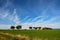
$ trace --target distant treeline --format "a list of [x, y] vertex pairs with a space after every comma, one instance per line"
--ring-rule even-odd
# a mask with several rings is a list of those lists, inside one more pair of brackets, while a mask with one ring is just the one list
[[[29, 30], [52, 30], [52, 28], [46, 27], [31, 27], [30, 25]], [[17, 25], [15, 28], [15, 26], [11, 26], [10, 29], [14, 29], [12, 30], [17, 29], [19, 30], [23, 28], [22, 27], [21, 25]]]

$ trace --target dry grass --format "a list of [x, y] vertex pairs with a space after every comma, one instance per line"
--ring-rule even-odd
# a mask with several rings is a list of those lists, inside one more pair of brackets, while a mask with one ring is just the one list
[[[2, 39], [3, 37], [3, 40], [4, 40], [4, 38], [11, 39], [12, 40], [16, 40], [14, 39], [19, 40], [30, 40], [28, 39], [33, 40], [60, 40], [60, 30], [0, 30], [1, 33], [0, 34], [2, 34], [2, 36], [2, 38], [0, 38], [0, 40]], [[7, 35], [5, 36], [3, 36], [3, 35]], [[3, 34], [3, 32], [4, 32], [4, 33]], [[10, 33], [11, 33], [11, 34], [10, 35]], [[15, 34], [17, 35], [14, 35]], [[25, 36], [24, 37], [24, 35], [25, 35]], [[26, 37], [26, 35], [27, 35], [27, 36]], [[11, 37], [12, 38], [10, 38], [10, 37]]]
[[42, 38], [35, 37], [31, 40], [42, 40]]
[[[7, 33], [0, 32], [0, 37], [0, 40], [7, 40], [7, 37], [3, 37], [6, 36], [7, 36], [11, 38], [11, 40], [39, 40], [43, 40], [43, 39], [43, 38], [42, 38], [35, 37], [31, 39], [27, 36], [24, 35], [24, 36], [11, 34]], [[48, 38], [45, 38], [44, 39], [45, 40], [48, 40]], [[54, 40], [57, 40], [55, 37]], [[3, 35], [5, 36], [1, 36], [1, 35]], [[13, 38], [14, 39], [12, 39], [12, 38]]]
[[29, 38], [25, 36], [17, 35], [15, 35], [15, 38], [19, 40], [29, 40]]
[[4, 37], [0, 37], [0, 40], [6, 40], [6, 38]]
[[48, 40], [48, 38], [45, 38], [45, 40]]
[[[0, 32], [0, 34], [13, 38], [13, 39], [10, 40], [31, 40], [30, 38], [26, 36], [16, 35], [11, 34], [7, 33]], [[33, 40], [44, 40], [41, 38], [35, 37], [33, 38], [32, 39]], [[6, 37], [4, 37], [0, 36], [0, 40], [6, 40]], [[46, 40], [48, 40], [48, 38], [43, 39]], [[53, 39], [56, 40], [56, 39], [57, 38]]]
[[[15, 35], [7, 33], [0, 32], [0, 34], [13, 38], [16, 40], [29, 40], [29, 38], [25, 36], [17, 35]], [[0, 39], [0, 40], [4, 40], [2, 39], [6, 40], [2, 37]]]
[[0, 40], [6, 40], [6, 38], [0, 35]]

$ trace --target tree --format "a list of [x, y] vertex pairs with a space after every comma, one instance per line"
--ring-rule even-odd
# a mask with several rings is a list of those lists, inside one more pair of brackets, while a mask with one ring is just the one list
[[11, 26], [11, 29], [15, 29], [15, 27], [13, 26]]
[[39, 31], [41, 28], [42, 27], [39, 27]]
[[22, 27], [23, 26], [20, 25], [16, 26], [16, 29], [21, 29]]
[[43, 30], [52, 30], [52, 28], [44, 27]]
[[32, 29], [32, 27], [29, 27], [29, 29]]

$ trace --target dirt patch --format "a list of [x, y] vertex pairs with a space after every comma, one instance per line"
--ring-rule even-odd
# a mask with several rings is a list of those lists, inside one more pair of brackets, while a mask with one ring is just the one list
[[[7, 33], [0, 32], [1, 35], [3, 35], [13, 38], [15, 40], [29, 40], [29, 38], [25, 36], [17, 35], [15, 35]], [[1, 39], [3, 39], [2, 37]]]

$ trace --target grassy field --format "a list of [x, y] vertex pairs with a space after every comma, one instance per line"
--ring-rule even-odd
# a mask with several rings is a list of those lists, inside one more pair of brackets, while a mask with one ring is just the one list
[[[60, 40], [60, 30], [0, 30], [0, 32], [9, 33], [10, 34], [19, 35], [26, 36], [30, 38], [30, 40]], [[0, 36], [2, 36], [1, 34]]]

